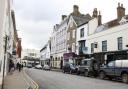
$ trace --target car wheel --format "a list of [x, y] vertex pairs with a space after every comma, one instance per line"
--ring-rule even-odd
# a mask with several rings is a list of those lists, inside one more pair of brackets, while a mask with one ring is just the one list
[[104, 79], [106, 76], [104, 72], [102, 70], [99, 75], [100, 79]]
[[90, 76], [89, 75], [89, 71], [87, 70], [85, 70], [84, 75], [86, 77]]
[[113, 78], [111, 76], [107, 76], [109, 80], [112, 80]]
[[127, 73], [123, 73], [125, 74], [122, 74], [122, 82], [127, 83], [128, 83], [128, 74]]

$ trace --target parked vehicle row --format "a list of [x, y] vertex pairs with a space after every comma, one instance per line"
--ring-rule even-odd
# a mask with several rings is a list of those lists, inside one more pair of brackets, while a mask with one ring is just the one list
[[[36, 64], [34, 68], [37, 69], [50, 70], [51, 69], [49, 65], [43, 65], [43, 66], [39, 64], [37, 64], [37, 66]], [[32, 68], [32, 65], [30, 64], [27, 65], [28, 68]]]
[[79, 75], [80, 74], [85, 74], [83, 75], [87, 77], [91, 76], [98, 77], [101, 79], [103, 79], [107, 78], [111, 79], [119, 77], [122, 81], [122, 82], [127, 83], [128, 83], [128, 60], [118, 60], [112, 61], [107, 64], [103, 66], [99, 66], [101, 65], [94, 59], [84, 59], [80, 62], [82, 63], [78, 66], [72, 65], [74, 64], [66, 63], [63, 67], [63, 73], [67, 73], [65, 72], [71, 73], [69, 74], [75, 73]]

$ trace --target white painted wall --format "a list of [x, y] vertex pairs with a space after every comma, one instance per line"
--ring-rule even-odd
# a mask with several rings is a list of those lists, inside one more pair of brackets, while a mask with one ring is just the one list
[[[13, 34], [9, 34], [12, 32], [13, 28], [8, 27], [10, 26], [11, 23], [12, 25], [12, 21], [10, 20], [11, 14], [10, 16], [11, 8], [9, 7], [10, 5], [10, 1], [12, 0], [0, 0], [0, 71], [1, 69], [0, 74], [0, 86], [2, 83], [3, 69], [4, 59], [4, 54], [5, 40], [5, 35], [11, 36]], [[5, 76], [7, 72], [6, 68], [7, 66], [7, 54], [5, 54], [6, 57], [5, 62]], [[12, 42], [11, 43], [12, 38], [10, 38], [10, 42], [7, 42], [10, 44], [7, 44], [7, 47], [10, 53], [11, 46], [9, 50], [9, 46], [10, 46]]]
[[89, 29], [88, 33], [89, 35], [94, 34], [95, 31], [98, 25], [98, 20], [99, 19], [95, 18], [91, 20], [90, 20], [88, 24], [88, 29]]
[[114, 27], [108, 29], [94, 34], [93, 35], [89, 35], [88, 38], [89, 53], [91, 53], [91, 43], [98, 42], [98, 48], [95, 48], [94, 51], [95, 53], [100, 52], [102, 52], [102, 41], [107, 40], [107, 51], [117, 51], [118, 49], [117, 39], [118, 37], [122, 37], [123, 39], [123, 50], [124, 50], [128, 49], [126, 46], [127, 44], [128, 46], [128, 22], [127, 24], [121, 25]]
[[40, 60], [45, 60], [50, 59], [50, 48], [48, 43], [46, 46], [47, 47], [43, 49], [40, 53]]
[[[77, 28], [76, 33], [76, 53], [79, 54], [79, 41], [84, 40], [88, 40], [87, 39], [88, 33], [88, 24], [89, 23], [85, 24]], [[80, 37], [80, 32], [83, 27], [84, 29], [84, 37]], [[87, 43], [86, 42], [86, 41], [85, 42], [85, 47], [88, 47]]]

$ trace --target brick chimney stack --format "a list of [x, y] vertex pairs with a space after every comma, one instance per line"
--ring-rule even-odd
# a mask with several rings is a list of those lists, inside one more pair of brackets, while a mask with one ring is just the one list
[[125, 16], [125, 8], [124, 8], [122, 3], [120, 7], [120, 3], [118, 3], [117, 12], [117, 19], [120, 20], [121, 20], [122, 17]]
[[98, 21], [98, 25], [101, 25], [102, 23], [102, 17], [100, 12], [99, 10]]
[[79, 11], [79, 7], [76, 5], [74, 5], [73, 8], [73, 13], [70, 13], [75, 16], [80, 16], [81, 15]]
[[93, 14], [92, 17], [94, 17], [94, 18], [98, 16], [97, 8], [94, 8]]
[[67, 16], [66, 15], [62, 15], [62, 22]]

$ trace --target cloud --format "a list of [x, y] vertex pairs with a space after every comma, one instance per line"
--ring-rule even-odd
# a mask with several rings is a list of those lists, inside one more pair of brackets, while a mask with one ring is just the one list
[[[101, 11], [103, 22], [106, 22], [112, 19], [115, 19], [117, 15], [116, 14], [117, 3], [120, 2], [124, 4], [124, 7], [128, 8], [127, 4], [128, 2], [127, 0], [14, 0], [14, 7], [16, 14], [16, 20], [17, 28], [19, 35], [22, 39], [23, 48], [37, 48], [41, 49], [46, 43], [48, 40], [53, 29], [53, 26], [61, 21], [61, 15], [64, 14], [69, 15], [72, 11], [73, 8], [72, 8], [74, 4], [79, 5], [80, 12], [84, 14], [85, 14], [87, 13], [92, 14], [94, 8], [99, 8], [97, 9]], [[126, 12], [127, 14], [127, 9]]]

